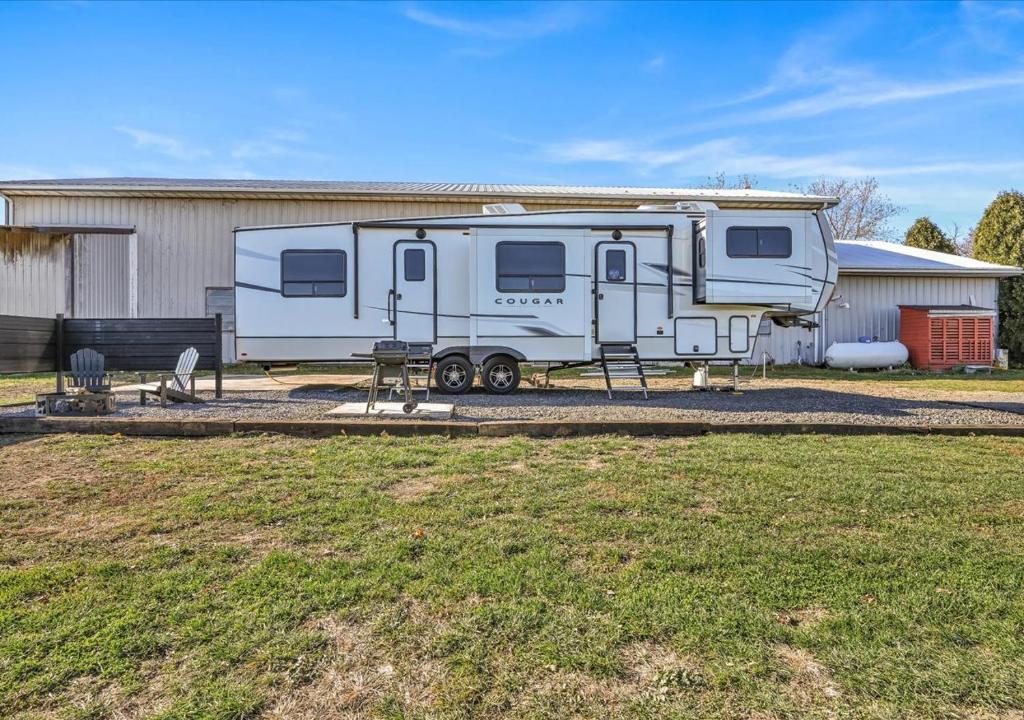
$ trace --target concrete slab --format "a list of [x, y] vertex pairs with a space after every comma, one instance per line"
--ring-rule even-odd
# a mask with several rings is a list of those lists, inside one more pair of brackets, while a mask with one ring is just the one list
[[336, 417], [380, 417], [421, 419], [425, 418], [434, 419], [450, 419], [454, 409], [454, 405], [450, 403], [419, 403], [411, 413], [405, 413], [402, 408], [403, 402], [376, 402], [367, 414], [366, 402], [347, 402], [331, 410], [327, 414]]

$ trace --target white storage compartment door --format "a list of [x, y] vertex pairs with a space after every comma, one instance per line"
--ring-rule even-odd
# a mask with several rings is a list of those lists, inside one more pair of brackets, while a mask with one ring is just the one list
[[717, 320], [712, 317], [680, 317], [675, 319], [675, 354], [683, 356], [703, 356], [714, 355], [717, 351]]
[[749, 341], [750, 321], [748, 317], [744, 315], [733, 315], [729, 321], [729, 351], [732, 353], [746, 353], [749, 349]]

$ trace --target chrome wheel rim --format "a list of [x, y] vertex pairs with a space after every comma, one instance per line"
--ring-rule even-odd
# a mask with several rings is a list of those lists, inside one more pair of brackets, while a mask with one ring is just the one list
[[454, 388], [460, 387], [465, 381], [467, 376], [465, 369], [458, 365], [452, 364], [443, 369], [442, 376], [442, 380], [447, 387]]
[[505, 389], [511, 386], [513, 381], [514, 375], [512, 368], [507, 365], [501, 364], [496, 364], [489, 369], [488, 378], [492, 386], [497, 389]]

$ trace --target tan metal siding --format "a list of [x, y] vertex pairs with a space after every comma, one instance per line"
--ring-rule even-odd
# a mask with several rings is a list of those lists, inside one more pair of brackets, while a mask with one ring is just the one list
[[53, 252], [40, 256], [23, 255], [13, 262], [0, 261], [0, 314], [6, 314], [41, 317], [51, 317], [57, 313], [65, 313], [64, 256], [63, 247], [57, 247]]
[[[137, 226], [139, 247], [139, 316], [144, 317], [203, 316], [206, 286], [233, 286], [233, 229], [240, 226], [334, 222], [392, 217], [471, 214], [480, 212], [480, 202], [404, 202], [285, 200], [261, 199], [247, 200], [160, 198], [72, 197], [17, 197], [15, 201], [17, 222], [25, 224], [44, 223], [116, 224]], [[89, 260], [76, 276], [76, 286], [84, 289], [108, 284], [110, 274], [123, 267], [128, 273], [121, 239], [103, 252], [97, 247], [106, 241], [89, 238]], [[127, 293], [113, 292], [103, 298], [98, 290], [83, 301], [82, 309], [96, 316], [127, 315]], [[106, 265], [96, 261], [101, 253], [110, 262]], [[128, 285], [126, 273], [120, 284]]]
[[838, 303], [830, 304], [826, 316], [826, 336], [829, 341], [848, 342], [857, 340], [860, 336], [877, 337], [881, 340], [897, 340], [899, 335], [899, 304], [944, 305], [968, 304], [972, 295], [976, 304], [986, 307], [997, 307], [998, 280], [988, 278], [865, 276], [841, 276], [835, 292], [851, 305], [849, 309], [838, 308]]
[[[842, 309], [836, 301], [829, 303], [821, 332], [790, 328], [773, 327], [771, 336], [759, 338], [752, 361], [759, 361], [762, 350], [766, 348], [779, 364], [794, 364], [800, 356], [805, 363], [823, 363], [825, 349], [833, 342], [855, 342], [862, 336], [895, 341], [899, 338], [899, 304], [944, 305], [968, 304], [972, 296], [978, 306], [996, 308], [998, 300], [998, 280], [993, 278], [910, 276], [845, 276], [840, 273], [834, 297], [850, 304], [849, 309]], [[808, 350], [808, 342], [814, 343]]]
[[130, 317], [128, 275], [129, 277], [128, 235], [81, 235], [74, 238], [74, 318]]

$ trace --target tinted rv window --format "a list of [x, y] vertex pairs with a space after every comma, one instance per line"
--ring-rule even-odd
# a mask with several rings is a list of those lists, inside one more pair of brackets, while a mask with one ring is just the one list
[[496, 285], [499, 292], [562, 292], [565, 288], [565, 248], [562, 242], [499, 242], [496, 247]]
[[626, 278], [626, 251], [622, 250], [607, 250], [605, 260], [606, 268], [606, 280], [612, 282], [623, 282]]
[[347, 292], [346, 274], [346, 252], [338, 250], [286, 250], [281, 253], [281, 265], [282, 295], [289, 297], [343, 297]]
[[404, 252], [404, 279], [407, 281], [424, 281], [426, 277], [425, 256], [425, 250], [421, 249], [406, 249]]
[[731, 227], [727, 229], [726, 247], [727, 255], [733, 258], [751, 258], [758, 257], [781, 258], [790, 257], [792, 249], [792, 234], [789, 227], [761, 227], [753, 228]]

